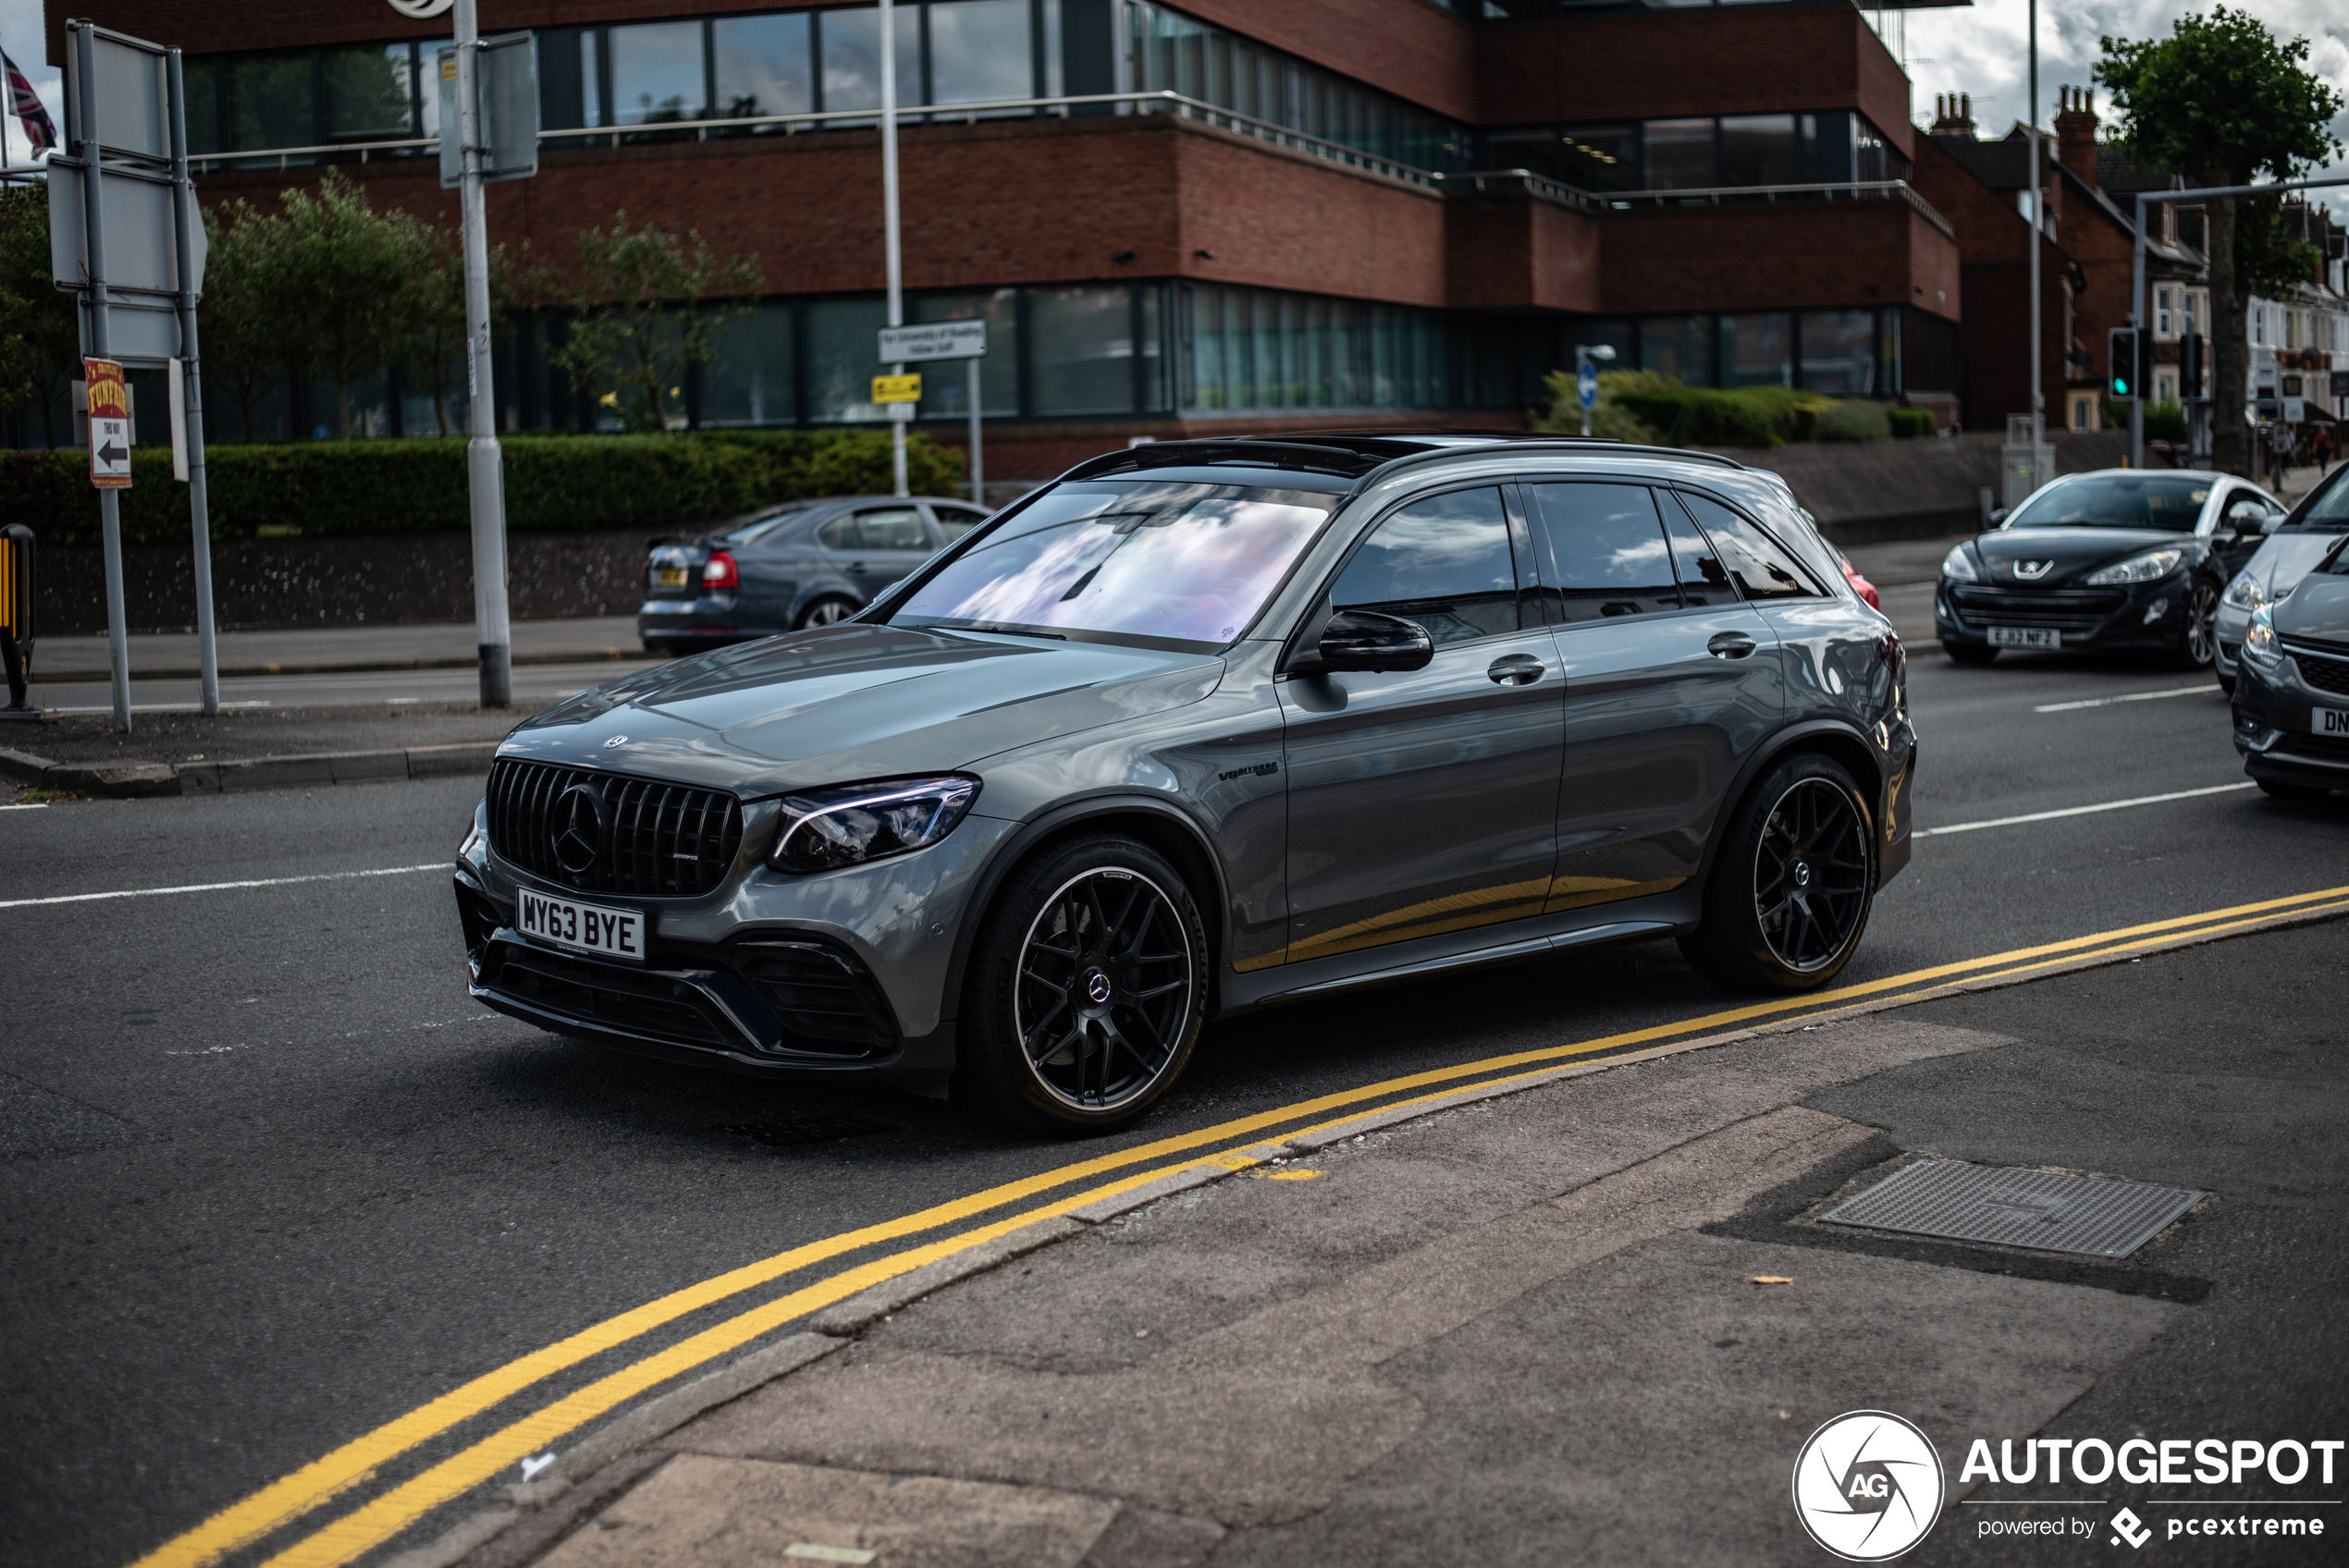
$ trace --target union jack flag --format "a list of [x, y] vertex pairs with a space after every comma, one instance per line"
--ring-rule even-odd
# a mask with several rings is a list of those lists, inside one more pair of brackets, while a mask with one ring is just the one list
[[53, 122], [26, 76], [4, 52], [0, 52], [0, 69], [5, 71], [8, 113], [19, 117], [33, 153], [55, 149], [58, 140]]

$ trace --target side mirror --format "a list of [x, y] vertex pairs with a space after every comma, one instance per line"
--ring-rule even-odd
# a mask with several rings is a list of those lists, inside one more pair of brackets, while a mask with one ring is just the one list
[[2000, 508], [1988, 512], [1987, 521], [1990, 527], [1996, 529], [2002, 526], [2010, 508]]
[[1334, 613], [1322, 631], [1315, 656], [1296, 662], [1299, 672], [1341, 671], [1409, 671], [1424, 668], [1433, 660], [1433, 638], [1424, 627], [1407, 619], [1365, 610], [1351, 610]]
[[2246, 500], [2233, 503], [2224, 515], [2232, 532], [2238, 539], [2263, 536], [2269, 515], [2266, 508], [2256, 502]]

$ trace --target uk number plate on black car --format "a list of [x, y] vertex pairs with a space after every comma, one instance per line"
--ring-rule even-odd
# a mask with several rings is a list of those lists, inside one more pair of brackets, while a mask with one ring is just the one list
[[1992, 646], [2039, 649], [2060, 649], [2061, 634], [2060, 629], [1993, 626], [1986, 629], [1986, 639]]
[[640, 912], [607, 908], [555, 899], [525, 889], [520, 890], [516, 926], [522, 935], [572, 949], [636, 963], [646, 962], [646, 918]]
[[2318, 707], [2311, 709], [2310, 723], [2312, 731], [2319, 735], [2349, 738], [2349, 709]]

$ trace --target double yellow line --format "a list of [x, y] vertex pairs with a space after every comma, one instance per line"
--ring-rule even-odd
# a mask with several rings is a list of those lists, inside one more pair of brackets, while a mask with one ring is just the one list
[[[1763, 1021], [1899, 1006], [1938, 991], [1990, 986], [2282, 921], [2349, 911], [2347, 886], [2064, 939], [1799, 997], [1784, 998], [1555, 1047], [1519, 1052], [1380, 1081], [1053, 1169], [904, 1216], [790, 1249], [645, 1304], [473, 1379], [266, 1486], [140, 1559], [132, 1568], [205, 1568], [370, 1481], [380, 1468], [552, 1376], [744, 1292], [863, 1250], [946, 1229], [951, 1233], [855, 1264], [773, 1298], [607, 1374], [483, 1437], [269, 1557], [264, 1568], [336, 1568], [379, 1546], [425, 1515], [639, 1395], [728, 1354], [788, 1323], [880, 1283], [1024, 1229], [1206, 1164], [1239, 1170], [1266, 1133], [1299, 1139], [1376, 1110], [1382, 1114], [1546, 1076], [1561, 1068], [1623, 1060], [1666, 1041], [1715, 1035]], [[1047, 1201], [988, 1216], [1054, 1192]]]

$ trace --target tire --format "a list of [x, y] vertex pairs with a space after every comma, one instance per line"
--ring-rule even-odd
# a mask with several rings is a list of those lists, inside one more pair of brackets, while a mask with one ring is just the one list
[[680, 651], [676, 644], [668, 641], [650, 639], [643, 639], [643, 645], [646, 653], [658, 657], [670, 658], [679, 656]]
[[1860, 943], [1872, 911], [1877, 864], [1871, 811], [1846, 770], [1825, 756], [1804, 752], [1779, 762], [1753, 785], [1731, 811], [1706, 888], [1700, 927], [1679, 940], [1683, 953], [1701, 974], [1726, 987], [1779, 993], [1802, 992], [1827, 985], [1843, 968]]
[[2331, 790], [2316, 786], [2284, 782], [2262, 778], [2255, 781], [2260, 790], [2271, 797], [2288, 802], [2313, 802], [2328, 800]]
[[828, 596], [814, 600], [801, 611], [794, 623], [794, 630], [803, 630], [837, 623], [856, 613], [861, 606], [844, 597]]
[[2215, 623], [2220, 596], [2220, 588], [2206, 580], [2194, 582], [2187, 596], [2185, 622], [2173, 655], [2181, 668], [2214, 668], [2217, 648]]
[[1117, 1131], [1138, 1120], [1167, 1092], [1187, 1064], [1203, 1023], [1210, 967], [1202, 921], [1180, 872], [1149, 846], [1124, 836], [1094, 835], [1062, 843], [1019, 868], [997, 894], [978, 934], [963, 996], [956, 1081], [993, 1118], [1022, 1128], [1064, 1135], [1095, 1135]]
[[1986, 666], [1996, 659], [2000, 650], [1986, 643], [1962, 642], [1944, 639], [1941, 643], [1944, 651], [1953, 663], [1969, 666]]
[[2237, 677], [2220, 671], [2214, 662], [2213, 674], [2223, 694], [2232, 696], [2237, 684]]

